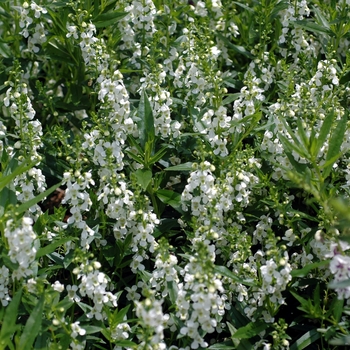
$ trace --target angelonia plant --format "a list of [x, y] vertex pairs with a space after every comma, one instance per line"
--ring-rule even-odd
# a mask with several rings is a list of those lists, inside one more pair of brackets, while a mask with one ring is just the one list
[[0, 349], [103, 349], [122, 350], [259, 349], [268, 350], [337, 349], [350, 344], [350, 38], [350, 0], [202, 0], [7, 0], [0, 4]]

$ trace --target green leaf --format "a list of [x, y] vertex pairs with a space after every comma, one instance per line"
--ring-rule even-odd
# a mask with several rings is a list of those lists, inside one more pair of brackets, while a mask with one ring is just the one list
[[268, 328], [269, 325], [265, 322], [259, 321], [255, 322], [251, 322], [249, 323], [245, 326], [238, 329], [232, 336], [232, 337], [240, 339], [249, 339], [257, 335], [263, 331]]
[[327, 178], [330, 173], [335, 162], [340, 156], [340, 151], [344, 136], [347, 128], [348, 114], [349, 113], [344, 113], [344, 115], [340, 121], [338, 121], [336, 128], [333, 130], [331, 138], [329, 142], [329, 145], [325, 161], [330, 161], [330, 164], [326, 164], [328, 165], [324, 168], [323, 174], [324, 178]]
[[152, 171], [147, 169], [138, 169], [133, 173], [135, 176], [138, 184], [141, 185], [142, 189], [145, 190], [146, 190], [152, 179]]
[[218, 343], [220, 344], [215, 344], [210, 346], [208, 349], [213, 350], [233, 350], [237, 349], [236, 346], [228, 345], [227, 345], [223, 343]]
[[137, 123], [138, 125], [140, 143], [144, 150], [146, 145], [149, 140], [152, 144], [154, 142], [155, 136], [154, 118], [151, 106], [147, 95], [144, 89], [142, 92], [137, 115], [139, 119]]
[[330, 25], [329, 23], [322, 13], [318, 7], [314, 6], [311, 8], [315, 15], [315, 17], [322, 27], [323, 26], [325, 28], [330, 29]]
[[340, 320], [343, 313], [344, 305], [344, 299], [339, 299], [337, 298], [339, 297], [335, 296], [330, 307], [333, 311], [333, 315], [336, 322], [339, 323]]
[[45, 198], [50, 194], [56, 190], [62, 183], [62, 180], [61, 182], [51, 187], [47, 190], [39, 194], [39, 195], [32, 199], [22, 204], [16, 208], [16, 215], [19, 215], [23, 213], [31, 207], [41, 201]]
[[229, 104], [236, 100], [237, 99], [241, 96], [241, 93], [235, 93], [231, 94], [227, 95], [227, 96], [222, 102], [223, 105]]
[[227, 267], [223, 266], [216, 266], [215, 265], [214, 270], [216, 273], [231, 279], [238, 283], [249, 286], [256, 286], [256, 284], [249, 280], [244, 280], [232, 273]]
[[63, 238], [57, 241], [55, 241], [46, 246], [39, 249], [36, 254], [36, 259], [49, 254], [55, 251], [56, 249], [57, 248], [61, 246], [66, 242], [74, 240], [74, 238], [70, 237], [65, 237], [67, 238]]
[[44, 296], [41, 296], [38, 302], [30, 314], [25, 326], [19, 342], [18, 350], [25, 350], [31, 348], [40, 330], [42, 321], [42, 315], [44, 303]]
[[246, 5], [241, 2], [233, 1], [234, 5], [235, 3], [236, 5], [241, 7], [249, 12], [253, 12], [252, 13], [254, 12], [254, 9]]
[[0, 177], [0, 191], [4, 188], [17, 176], [24, 173], [28, 170], [32, 168], [36, 163], [37, 162], [32, 162], [24, 161], [13, 170], [9, 175], [3, 176]]
[[65, 46], [61, 44], [56, 41], [55, 43], [51, 41], [45, 47], [45, 54], [50, 57], [51, 60], [56, 60], [56, 61], [69, 63], [75, 65], [76, 61], [72, 60], [72, 57], [70, 53], [65, 47]]
[[325, 260], [318, 262], [309, 264], [303, 267], [302, 269], [294, 270], [291, 271], [291, 276], [294, 277], [305, 277], [311, 270], [319, 268], [319, 267], [328, 266], [330, 262], [330, 260]]
[[171, 166], [167, 168], [163, 169], [166, 171], [190, 171], [194, 169], [192, 167], [193, 163], [191, 162], [188, 162], [174, 166]]
[[302, 164], [297, 162], [292, 154], [292, 151], [294, 151], [300, 155], [305, 156], [305, 155], [301, 149], [296, 146], [291, 142], [283, 135], [279, 133], [279, 139], [282, 145], [289, 160], [297, 172], [302, 175], [305, 173], [306, 165], [307, 164]]
[[92, 20], [96, 28], [101, 28], [110, 26], [121, 20], [123, 18], [128, 14], [128, 12], [112, 11], [110, 12], [104, 13], [99, 15]]
[[274, 5], [270, 15], [270, 18], [273, 19], [278, 16], [280, 12], [286, 9], [290, 6], [289, 2], [285, 1], [282, 1], [275, 5]]
[[127, 138], [128, 140], [131, 144], [131, 145], [137, 149], [138, 153], [138, 154], [143, 155], [144, 153], [143, 149], [141, 147], [133, 136], [129, 135], [128, 136]]
[[308, 310], [310, 305], [310, 304], [309, 300], [306, 299], [302, 297], [296, 293], [292, 291], [289, 292], [299, 301], [299, 302], [305, 310]]
[[307, 151], [309, 148], [309, 139], [306, 134], [300, 118], [298, 118], [297, 121], [298, 130], [297, 130], [299, 137], [305, 148]]
[[181, 208], [181, 194], [175, 192], [170, 190], [158, 190], [156, 193], [157, 196], [162, 202], [171, 206], [175, 209], [177, 210], [177, 209]]
[[122, 347], [130, 347], [134, 348], [137, 344], [131, 341], [127, 340], [119, 340], [115, 342], [115, 345]]
[[150, 158], [148, 162], [149, 165], [153, 165], [154, 164], [163, 158], [167, 151], [169, 147], [168, 145], [164, 146], [156, 153], [155, 154], [155, 155]]
[[221, 40], [229, 47], [235, 51], [235, 52], [251, 59], [254, 59], [254, 56], [242, 46], [236, 45], [234, 44], [227, 38], [220, 33], [218, 32], [216, 32], [216, 34], [220, 40]]
[[290, 348], [290, 350], [300, 350], [304, 349], [311, 344], [320, 338], [320, 333], [315, 329], [312, 330], [307, 332], [294, 343]]
[[120, 310], [115, 310], [115, 311], [112, 316], [110, 321], [111, 325], [112, 326], [114, 327], [123, 322], [126, 315], [130, 307], [130, 305], [127, 305], [127, 306]]
[[133, 152], [126, 150], [127, 151], [123, 151], [130, 156], [129, 157], [133, 159], [135, 161], [140, 164], [145, 165], [144, 163], [144, 159], [139, 157], [139, 156], [134, 154]]
[[320, 25], [310, 21], [306, 20], [298, 20], [296, 21], [290, 21], [296, 26], [305, 29], [314, 33], [320, 33], [330, 35], [333, 33], [328, 29]]
[[167, 284], [167, 288], [169, 292], [169, 298], [172, 304], [175, 305], [176, 305], [178, 293], [178, 288], [177, 284], [173, 281], [168, 281]]
[[15, 333], [19, 326], [16, 326], [16, 322], [18, 315], [18, 309], [21, 299], [22, 293], [22, 289], [19, 289], [7, 307], [5, 313], [3, 321], [1, 326], [0, 337], [0, 348], [5, 349], [7, 345], [11, 342], [11, 336]]
[[82, 329], [83, 328], [86, 330], [86, 334], [92, 334], [96, 333], [101, 332], [102, 328], [102, 327], [95, 326], [89, 325], [82, 325]]
[[320, 129], [320, 132], [316, 140], [315, 147], [314, 151], [313, 149], [313, 153], [316, 157], [319, 152], [319, 151], [324, 144], [328, 135], [329, 135], [334, 118], [335, 114], [333, 110], [332, 112], [328, 113], [324, 120], [322, 125]]

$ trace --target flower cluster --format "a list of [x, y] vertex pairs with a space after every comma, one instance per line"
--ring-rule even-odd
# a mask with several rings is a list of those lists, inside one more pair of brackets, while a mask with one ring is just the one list
[[94, 305], [90, 311], [87, 315], [88, 318], [96, 317], [96, 320], [103, 320], [106, 316], [102, 309], [105, 304], [109, 303], [115, 307], [117, 306], [117, 297], [110, 292], [106, 290], [108, 282], [106, 275], [102, 272], [98, 271], [101, 266], [97, 261], [91, 262], [93, 263], [87, 262], [86, 264], [82, 264], [77, 268], [74, 271], [80, 281], [79, 287], [79, 292], [82, 297], [88, 297], [92, 301]]
[[[37, 21], [38, 18], [39, 20], [43, 14], [44, 16], [47, 12], [46, 8], [38, 5], [33, 1], [31, 1], [30, 5], [25, 1], [20, 9], [20, 18], [19, 25], [22, 30], [21, 30], [20, 34], [25, 38], [27, 38], [27, 51], [34, 53], [38, 53], [40, 49], [37, 45], [41, 45], [47, 41], [47, 35], [48, 31], [45, 29], [44, 25], [41, 21]], [[35, 24], [35, 28], [29, 28]], [[32, 20], [34, 16], [34, 21]]]
[[164, 336], [163, 331], [167, 320], [170, 315], [164, 315], [162, 309], [162, 301], [158, 300], [152, 300], [148, 298], [141, 302], [135, 301], [136, 307], [136, 314], [139, 319], [144, 330], [144, 333], [139, 335], [141, 343], [139, 344], [140, 348], [148, 349], [161, 350], [166, 350], [166, 345], [164, 342]]
[[33, 275], [36, 264], [35, 256], [37, 251], [36, 240], [37, 237], [33, 230], [33, 220], [28, 217], [23, 217], [20, 222], [17, 222], [12, 219], [7, 220], [4, 235], [7, 240], [9, 248], [9, 256], [12, 262], [18, 264], [18, 266], [12, 274], [12, 278], [19, 280], [24, 277], [27, 277]]
[[10, 272], [8, 268], [4, 265], [0, 268], [0, 300], [3, 307], [7, 306], [10, 301], [11, 301], [11, 296], [10, 298], [8, 286], [10, 281]]
[[225, 312], [225, 295], [222, 294], [224, 291], [221, 280], [215, 276], [211, 270], [212, 267], [215, 245], [210, 245], [206, 242], [200, 242], [195, 244], [196, 251], [184, 268], [180, 273], [183, 276], [184, 282], [178, 284], [177, 306], [178, 310], [176, 316], [184, 322], [184, 326], [180, 329], [180, 333], [190, 338], [192, 342], [190, 348], [195, 349], [209, 346], [201, 334], [213, 333], [219, 325], [219, 323]]

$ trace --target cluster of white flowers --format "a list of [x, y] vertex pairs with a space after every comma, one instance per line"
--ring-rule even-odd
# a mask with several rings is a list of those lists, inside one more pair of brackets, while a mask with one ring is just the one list
[[177, 257], [172, 254], [165, 254], [161, 252], [157, 254], [155, 261], [155, 267], [152, 273], [152, 276], [149, 282], [150, 286], [155, 289], [156, 292], [161, 292], [161, 297], [164, 298], [169, 294], [169, 284], [170, 286], [172, 281], [176, 285], [170, 288], [176, 288], [176, 286], [179, 282], [178, 274], [176, 268], [178, 261]]
[[11, 296], [10, 298], [9, 293], [8, 287], [10, 280], [9, 270], [4, 264], [0, 269], [0, 300], [3, 307], [7, 306], [11, 300]]
[[135, 274], [139, 270], [141, 271], [145, 269], [145, 267], [142, 263], [142, 261], [149, 258], [148, 252], [153, 253], [155, 246], [155, 240], [153, 234], [154, 230], [156, 226], [160, 222], [156, 215], [152, 212], [151, 208], [147, 208], [149, 209], [145, 211], [140, 210], [137, 212], [133, 211], [129, 212], [130, 217], [129, 218], [134, 225], [130, 227], [130, 231], [128, 231], [132, 233], [132, 251], [136, 254], [134, 254], [132, 263], [130, 265], [131, 269]]
[[[288, 47], [292, 47], [296, 50], [292, 57], [296, 58], [301, 51], [304, 55], [308, 53], [314, 54], [315, 49], [314, 46], [308, 43], [305, 37], [304, 31], [300, 28], [290, 24], [297, 20], [302, 20], [310, 15], [310, 10], [308, 7], [306, 0], [299, 0], [297, 1], [289, 1], [289, 6], [285, 10], [281, 11], [282, 33], [280, 36], [279, 41], [280, 44], [284, 44], [290, 40], [290, 46]], [[282, 55], [286, 56], [288, 51], [285, 47], [280, 49]], [[293, 29], [289, 28], [292, 27]]]
[[[211, 165], [207, 160], [199, 165], [198, 169], [191, 172], [188, 182], [182, 194], [182, 200], [183, 202], [182, 209], [186, 211], [188, 210], [186, 203], [189, 200], [191, 204], [192, 214], [196, 216], [201, 216], [202, 214], [207, 212], [207, 203], [212, 201], [216, 195], [216, 190], [214, 185], [215, 179], [212, 173], [215, 169], [215, 166]], [[194, 194], [199, 191], [198, 196]], [[194, 190], [198, 189], [198, 191]]]
[[267, 260], [264, 265], [260, 267], [260, 270], [262, 278], [262, 290], [264, 295], [269, 297], [270, 301], [277, 305], [282, 305], [284, 302], [281, 292], [285, 290], [288, 283], [292, 278], [291, 273], [291, 267], [287, 260], [288, 255], [285, 255], [285, 258], [280, 260], [278, 264], [272, 259]]
[[130, 61], [137, 69], [141, 68], [140, 58], [146, 56], [149, 51], [149, 47], [147, 46], [145, 41], [153, 36], [156, 31], [154, 23], [154, 19], [157, 13], [156, 8], [152, 0], [141, 1], [137, 0], [122, 0], [118, 2], [120, 7], [125, 9], [124, 10], [127, 14], [118, 24], [118, 28], [122, 36], [122, 43], [119, 48], [123, 51], [128, 50], [132, 51]]
[[[350, 277], [350, 257], [340, 254], [335, 254], [330, 263], [330, 264], [329, 268], [334, 277], [334, 282], [336, 282], [349, 281]], [[338, 295], [339, 300], [340, 299], [349, 299], [350, 297], [350, 286], [345, 286], [347, 287], [340, 287], [335, 289]]]
[[[41, 45], [47, 41], [47, 30], [45, 30], [44, 24], [41, 22], [33, 23], [33, 17], [35, 21], [40, 18], [42, 15], [47, 13], [47, 10], [43, 7], [38, 5], [33, 1], [29, 4], [26, 0], [19, 9], [20, 14], [20, 18], [19, 25], [22, 30], [20, 34], [24, 36], [28, 40], [27, 45], [27, 49], [29, 52], [38, 53], [40, 49], [37, 45]], [[31, 29], [29, 28], [31, 24], [35, 25], [32, 36], [30, 35]]]
[[222, 294], [224, 291], [221, 280], [211, 273], [208, 262], [213, 262], [213, 258], [215, 246], [204, 243], [199, 243], [194, 254], [181, 272], [184, 282], [178, 284], [177, 306], [178, 310], [176, 316], [184, 322], [184, 326], [180, 329], [180, 333], [187, 336], [192, 339], [191, 348], [196, 349], [199, 347], [207, 347], [208, 343], [203, 339], [202, 332], [207, 333], [213, 333], [218, 326], [218, 324], [225, 312], [225, 303], [226, 297]]
[[164, 334], [163, 332], [169, 317], [169, 314], [163, 314], [162, 307], [162, 300], [158, 300], [147, 298], [143, 302], [135, 301], [136, 309], [136, 314], [142, 327], [151, 331], [151, 335], [143, 339], [143, 335], [139, 335], [141, 343], [138, 345], [140, 349], [165, 350], [167, 345], [164, 342]]
[[94, 185], [94, 181], [90, 172], [88, 172], [81, 174], [79, 170], [76, 170], [73, 175], [71, 172], [65, 172], [63, 178], [64, 176], [64, 183], [67, 187], [65, 191], [65, 195], [62, 201], [62, 204], [68, 203], [72, 204], [70, 210], [71, 215], [68, 219], [68, 224], [74, 224], [75, 227], [82, 229], [81, 240], [81, 246], [86, 249], [88, 249], [90, 244], [94, 238], [94, 231], [90, 228], [88, 226], [83, 219], [83, 213], [89, 210], [92, 203], [89, 195], [86, 190], [90, 188], [90, 185]]
[[[116, 70], [111, 78], [105, 76], [103, 71], [97, 80], [101, 83], [98, 97], [103, 104], [100, 112], [105, 114], [100, 122], [100, 124], [89, 133], [84, 134], [85, 141], [82, 145], [85, 151], [91, 158], [94, 163], [102, 168], [100, 171], [101, 177], [106, 176], [106, 171], [111, 172], [123, 170], [123, 160], [124, 156], [123, 149], [125, 141], [127, 135], [132, 133], [134, 129], [134, 122], [129, 116], [130, 111], [129, 102], [129, 97], [122, 80], [122, 74]], [[103, 119], [109, 125], [108, 129], [102, 126]]]
[[94, 304], [93, 308], [87, 314], [88, 319], [94, 317], [98, 320], [103, 320], [106, 316], [102, 309], [105, 304], [110, 303], [115, 307], [117, 306], [117, 297], [113, 294], [106, 290], [108, 282], [107, 278], [105, 274], [98, 270], [101, 268], [101, 264], [96, 261], [92, 262], [93, 263], [87, 262], [86, 264], [82, 264], [73, 271], [77, 276], [80, 281], [79, 288], [79, 292], [82, 297], [86, 296], [90, 298]]
[[30, 155], [32, 161], [38, 160], [39, 156], [37, 151], [42, 145], [41, 139], [42, 133], [42, 127], [39, 121], [34, 119], [36, 113], [28, 96], [28, 86], [24, 83], [16, 85], [9, 81], [10, 88], [6, 91], [6, 95], [3, 102], [6, 108], [7, 106], [11, 116], [14, 120], [16, 125], [18, 135], [20, 139], [14, 146], [19, 149], [22, 148], [26, 156]]
[[123, 322], [115, 326], [114, 328], [110, 329], [112, 339], [117, 340], [124, 340], [129, 338], [129, 333], [131, 332], [131, 328], [130, 327], [127, 323]]
[[[35, 197], [35, 192], [44, 192], [46, 188], [46, 180], [44, 175], [43, 175], [41, 170], [34, 167], [27, 172], [17, 176], [14, 181], [14, 185], [16, 189], [16, 195], [18, 200], [23, 203]], [[36, 212], [34, 211], [40, 212], [40, 206], [35, 205], [28, 209], [32, 212]]]
[[82, 341], [75, 339], [79, 336], [83, 336], [86, 334], [86, 330], [79, 325], [80, 322], [78, 321], [71, 324], [70, 323], [71, 332], [71, 336], [73, 339], [73, 340], [70, 344], [70, 348], [73, 350], [81, 350], [85, 349], [86, 342], [84, 341]]
[[[80, 34], [81, 40], [79, 44], [82, 52], [82, 55], [86, 65], [96, 61], [96, 58], [100, 56], [101, 52], [97, 52], [95, 44], [98, 40], [94, 35], [96, 31], [95, 25], [91, 23], [85, 24], [87, 23], [83, 22], [82, 26], [85, 30]], [[73, 35], [74, 39], [76, 36], [76, 26], [68, 26], [69, 33], [65, 36], [69, 37]]]
[[12, 262], [19, 265], [17, 269], [12, 274], [12, 278], [19, 280], [19, 279], [33, 275], [35, 266], [35, 258], [37, 250], [36, 241], [37, 237], [33, 230], [33, 220], [28, 217], [23, 217], [19, 222], [12, 220], [14, 219], [7, 220], [4, 235], [7, 240], [9, 248], [9, 256]]
[[[34, 119], [36, 113], [28, 96], [30, 92], [26, 83], [22, 82], [24, 78], [22, 73], [15, 72], [16, 82], [8, 81], [7, 83], [10, 87], [7, 89], [4, 100], [4, 104], [10, 117], [15, 121], [15, 132], [17, 140], [13, 147], [7, 147], [7, 151], [9, 155], [13, 155], [17, 152], [17, 157], [22, 160], [30, 158], [30, 160], [39, 164], [41, 157], [38, 152], [43, 145], [41, 138], [43, 134], [41, 122]], [[46, 189], [46, 180], [40, 169], [33, 167], [33, 168], [15, 178], [14, 184], [18, 201], [24, 202], [35, 197], [36, 194], [42, 192]], [[30, 208], [31, 213], [40, 213], [39, 205], [35, 205]], [[5, 137], [5, 129], [2, 128], [2, 133]], [[4, 145], [2, 139], [0, 144]]]
[[[255, 73], [252, 69], [247, 71], [246, 75], [247, 83], [249, 84], [241, 88], [240, 93], [240, 97], [234, 101], [233, 108], [233, 113], [232, 120], [236, 122], [241, 121], [245, 117], [252, 115], [256, 112], [256, 104], [262, 102], [265, 98], [263, 89], [259, 87], [261, 83], [261, 78], [256, 77]], [[242, 127], [240, 124], [233, 126], [230, 131], [235, 131], [240, 132]]]

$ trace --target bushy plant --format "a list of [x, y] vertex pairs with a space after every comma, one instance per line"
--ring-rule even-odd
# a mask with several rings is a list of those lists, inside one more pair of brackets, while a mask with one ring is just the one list
[[235, 349], [333, 349], [350, 344], [350, 258], [349, 254], [350, 138], [349, 118], [350, 34], [350, 0], [264, 0], [254, 1], [208, 0], [202, 1], [172, 0], [10, 0], [0, 2], [0, 91], [1, 97], [0, 131], [0, 349], [160, 349], [179, 350], [202, 349], [222, 350]]

